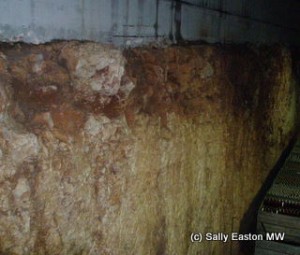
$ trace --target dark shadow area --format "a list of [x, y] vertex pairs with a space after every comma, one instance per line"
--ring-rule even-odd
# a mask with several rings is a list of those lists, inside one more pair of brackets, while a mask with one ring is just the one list
[[299, 98], [300, 92], [300, 47], [298, 47], [292, 46], [291, 48], [290, 46], [292, 65], [292, 71], [294, 80], [296, 84], [295, 88], [296, 90], [297, 100], [296, 98], [297, 108], [297, 115], [296, 130], [300, 130], [300, 96]]
[[[256, 233], [257, 217], [258, 211], [261, 204], [267, 192], [271, 186], [280, 169], [281, 169], [285, 161], [293, 147], [296, 141], [297, 137], [296, 138], [296, 134], [291, 140], [286, 148], [282, 153], [279, 159], [274, 167], [270, 172], [263, 184], [261, 188], [253, 200], [248, 209], [242, 218], [240, 226], [239, 233], [244, 234], [250, 234], [248, 233], [254, 234]], [[240, 248], [244, 255], [253, 255], [255, 250], [255, 241], [240, 241]]]

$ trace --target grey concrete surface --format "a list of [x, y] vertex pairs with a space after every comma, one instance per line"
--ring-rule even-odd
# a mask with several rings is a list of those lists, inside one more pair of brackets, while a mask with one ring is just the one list
[[55, 40], [67, 40], [71, 39], [84, 40], [89, 40], [107, 43], [111, 43], [121, 46], [134, 46], [151, 42], [167, 41], [176, 43], [180, 40], [196, 41], [201, 40], [212, 43], [242, 43], [246, 42], [259, 43], [279, 43], [300, 44], [298, 24], [300, 20], [300, 2], [296, 0], [189, 0], [182, 1], [169, 0], [0, 0], [0, 41], [22, 41], [36, 44]]

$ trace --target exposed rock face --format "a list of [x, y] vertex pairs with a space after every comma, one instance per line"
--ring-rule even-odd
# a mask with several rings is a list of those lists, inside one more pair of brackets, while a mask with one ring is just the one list
[[296, 93], [292, 77], [290, 52], [283, 48], [221, 48], [206, 46], [185, 48], [179, 47], [160, 49], [139, 48], [122, 52], [107, 46], [91, 43], [64, 42], [37, 46], [2, 47], [0, 58], [0, 251], [4, 254], [208, 254], [238, 254], [238, 243], [206, 242], [196, 244], [190, 243], [190, 233], [195, 232], [237, 232], [244, 213], [294, 131], [296, 120]]

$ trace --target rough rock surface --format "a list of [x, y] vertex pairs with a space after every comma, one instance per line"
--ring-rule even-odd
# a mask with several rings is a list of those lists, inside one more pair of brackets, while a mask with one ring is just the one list
[[62, 42], [36, 46], [22, 45], [2, 46], [0, 52], [0, 254], [101, 254], [105, 255], [132, 254], [204, 254], [238, 254], [238, 243], [206, 242], [195, 244], [190, 242], [190, 232], [237, 232], [242, 218], [265, 178], [293, 134], [296, 122], [296, 92], [292, 76], [291, 57], [288, 50], [280, 47], [262, 48], [200, 46], [196, 47], [173, 47], [161, 49], [138, 48], [122, 52], [110, 47], [92, 43]]

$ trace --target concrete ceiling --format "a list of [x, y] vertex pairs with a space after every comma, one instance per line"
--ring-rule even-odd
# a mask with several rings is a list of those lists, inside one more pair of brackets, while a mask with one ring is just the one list
[[192, 41], [204, 41], [212, 43], [277, 43], [300, 44], [299, 36], [300, 30], [298, 26], [300, 19], [300, 1], [294, 0], [188, 0], [181, 1], [177, 0], [67, 0], [0, 0], [0, 41], [23, 41], [33, 43], [40, 43], [55, 40], [67, 40], [71, 39], [82, 40], [89, 40], [125, 46], [133, 46], [151, 42], [167, 41], [175, 43], [181, 40]]

